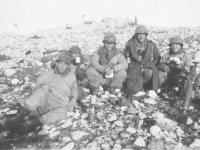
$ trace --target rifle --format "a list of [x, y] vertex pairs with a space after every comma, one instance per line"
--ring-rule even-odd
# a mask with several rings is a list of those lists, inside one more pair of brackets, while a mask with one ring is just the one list
[[184, 99], [183, 110], [185, 114], [188, 109], [190, 104], [191, 96], [192, 98], [193, 83], [195, 79], [196, 71], [196, 65], [194, 65], [190, 67], [190, 73], [189, 71], [188, 75], [185, 85], [185, 90], [184, 88], [185, 94]]
[[50, 54], [55, 52], [62, 53], [63, 51], [67, 51], [65, 50], [49, 50], [45, 52], [43, 52], [43, 56], [44, 55]]

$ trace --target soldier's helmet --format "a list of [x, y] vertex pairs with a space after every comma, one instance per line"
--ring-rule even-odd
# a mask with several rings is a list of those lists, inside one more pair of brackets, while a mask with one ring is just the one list
[[135, 35], [140, 33], [148, 35], [148, 33], [147, 28], [143, 25], [138, 25], [135, 30]]
[[169, 42], [169, 46], [171, 46], [173, 44], [180, 44], [183, 48], [183, 41], [179, 36], [175, 36], [171, 38], [170, 38]]
[[104, 37], [103, 42], [102, 40], [103, 43], [112, 44], [112, 43], [116, 44], [116, 38], [114, 34], [112, 33], [107, 33]]

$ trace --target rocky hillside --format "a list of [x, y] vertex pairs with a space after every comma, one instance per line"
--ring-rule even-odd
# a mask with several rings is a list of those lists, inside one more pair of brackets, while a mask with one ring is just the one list
[[[190, 108], [189, 115], [198, 115], [188, 117], [176, 116], [168, 113], [175, 108], [180, 109], [182, 100], [178, 97], [171, 95], [166, 99], [161, 98], [151, 91], [138, 93], [135, 98], [130, 100], [131, 103], [128, 107], [120, 102], [125, 99], [124, 94], [120, 92], [118, 96], [114, 96], [107, 91], [101, 91], [101, 96], [97, 99], [96, 112], [96, 122], [91, 125], [88, 121], [88, 109], [91, 95], [79, 102], [76, 107], [74, 113], [68, 113], [65, 120], [53, 125], [46, 125], [27, 135], [23, 135], [13, 134], [7, 131], [0, 131], [0, 149], [35, 149], [90, 150], [131, 150], [133, 149], [142, 150], [146, 149], [151, 150], [194, 150], [200, 149], [200, 120], [198, 113], [200, 110], [199, 103], [193, 103]], [[77, 45], [81, 48], [84, 55], [92, 55], [95, 50], [102, 44], [102, 39], [107, 32], [113, 32], [117, 38], [117, 47], [123, 51], [125, 45], [128, 39], [132, 37], [135, 27], [133, 21], [119, 18], [113, 20], [106, 18], [99, 23], [93, 22], [85, 22], [84, 24], [70, 25], [25, 36], [10, 34], [0, 35], [0, 55], [1, 65], [7, 65], [7, 69], [1, 70], [0, 81], [0, 120], [14, 116], [20, 111], [22, 100], [30, 94], [32, 85], [36, 82], [36, 79], [40, 76], [42, 71], [48, 70], [48, 63], [44, 64], [41, 60], [43, 53], [52, 50], [67, 50], [73, 45]], [[175, 35], [181, 36], [184, 40], [184, 49], [193, 55], [200, 50], [200, 28], [168, 28], [148, 27], [149, 33], [149, 39], [157, 43], [161, 55], [168, 51], [168, 42], [169, 38]], [[85, 91], [90, 91], [85, 87]], [[195, 81], [199, 82], [199, 78]]]

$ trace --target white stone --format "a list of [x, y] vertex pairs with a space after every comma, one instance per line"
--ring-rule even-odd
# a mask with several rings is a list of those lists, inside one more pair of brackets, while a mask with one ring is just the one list
[[128, 107], [126, 106], [122, 106], [121, 109], [121, 111], [127, 111]]
[[142, 124], [143, 126], [144, 121], [145, 120], [139, 120], [138, 124], [139, 128]]
[[15, 88], [14, 88], [13, 92], [16, 93], [20, 91], [20, 89], [21, 88], [17, 87]]
[[144, 108], [145, 107], [143, 103], [139, 103], [139, 107]]
[[114, 145], [112, 150], [121, 150], [122, 146], [118, 144], [116, 144]]
[[157, 93], [153, 90], [149, 90], [147, 94], [151, 99], [156, 99], [157, 97]]
[[37, 133], [39, 134], [37, 135], [46, 135], [50, 132], [47, 131], [49, 130], [43, 129]]
[[75, 146], [73, 142], [71, 142], [69, 143], [60, 150], [73, 150], [74, 146]]
[[147, 117], [146, 114], [145, 114], [141, 112], [139, 114], [139, 118], [141, 119], [145, 119]]
[[102, 97], [100, 98], [104, 99], [108, 99], [109, 97], [109, 96], [105, 94], [100, 96]]
[[65, 123], [62, 125], [61, 126], [62, 128], [66, 128], [71, 126], [72, 124], [72, 119], [67, 119]]
[[86, 119], [88, 117], [88, 113], [83, 113], [81, 116], [82, 119]]
[[188, 125], [192, 124], [193, 122], [193, 120], [189, 117], [188, 116], [186, 123]]
[[57, 132], [50, 133], [49, 136], [51, 138], [53, 138], [60, 134], [60, 131], [55, 131]]
[[177, 136], [181, 137], [182, 136], [184, 135], [184, 131], [179, 127], [177, 127], [176, 132]]
[[67, 142], [65, 143], [71, 142], [71, 138], [69, 137], [64, 137], [63, 136], [62, 141]]
[[11, 111], [5, 113], [8, 115], [15, 114], [19, 111], [15, 110], [11, 110]]
[[120, 127], [123, 127], [124, 125], [122, 120], [118, 120], [113, 123]]
[[152, 117], [157, 119], [160, 118], [164, 118], [164, 114], [160, 112], [156, 111], [158, 112], [153, 113], [152, 116]]
[[142, 137], [138, 137], [134, 143], [134, 145], [136, 145], [140, 147], [146, 147], [146, 144], [143, 138]]
[[110, 150], [110, 145], [107, 143], [105, 143], [101, 145], [102, 150]]
[[15, 85], [19, 83], [19, 79], [12, 79], [11, 82], [12, 85]]
[[18, 67], [19, 65], [13, 62], [7, 62], [9, 63], [5, 62], [6, 63], [2, 62], [1, 61], [2, 68], [5, 69], [9, 69]]
[[189, 147], [200, 147], [200, 139], [197, 139], [197, 137]]
[[116, 98], [116, 96], [112, 94], [110, 94], [109, 97], [114, 98]]
[[4, 75], [8, 77], [13, 75], [17, 72], [16, 71], [15, 69], [3, 69], [4, 73]]
[[176, 127], [177, 127], [177, 123], [167, 118], [160, 118], [156, 120], [157, 124], [161, 129], [169, 131], [175, 131]]
[[158, 103], [153, 99], [151, 98], [145, 98], [144, 101], [145, 103], [154, 105]]
[[111, 122], [117, 120], [117, 117], [116, 113], [111, 113], [107, 115], [107, 121]]
[[151, 135], [156, 137], [157, 136], [158, 136], [161, 130], [160, 127], [159, 127], [156, 125], [152, 126], [151, 125], [150, 131]]
[[195, 121], [194, 126], [193, 128], [199, 130], [200, 130], [200, 125], [198, 125], [197, 121], [196, 123]]
[[43, 66], [43, 63], [37, 60], [35, 60], [35, 64], [39, 67]]
[[132, 95], [138, 97], [141, 96], [145, 96], [147, 94], [145, 92], [141, 91], [140, 91], [134, 95]]
[[0, 112], [6, 112], [10, 110], [10, 108], [5, 108], [7, 109], [0, 110]]
[[72, 134], [72, 138], [76, 141], [78, 141], [85, 136], [89, 135], [90, 134], [84, 131], [74, 131]]
[[137, 100], [133, 100], [132, 103], [132, 105], [133, 103], [136, 108], [140, 108], [139, 105], [140, 104]]
[[128, 132], [132, 134], [136, 133], [136, 129], [133, 127], [129, 127], [125, 130]]

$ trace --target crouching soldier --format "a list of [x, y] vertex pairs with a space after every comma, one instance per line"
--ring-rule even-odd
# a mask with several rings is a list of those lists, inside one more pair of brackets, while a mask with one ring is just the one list
[[181, 79], [182, 74], [184, 74], [184, 72], [189, 72], [190, 70], [190, 66], [193, 66], [192, 57], [190, 54], [184, 52], [182, 48], [183, 46], [183, 41], [180, 37], [176, 36], [175, 36], [171, 38], [169, 42], [169, 48], [170, 46], [169, 52], [163, 55], [161, 59], [159, 66], [158, 64], [159, 74], [159, 85], [165, 87], [165, 89], [166, 90], [162, 91], [162, 95], [165, 96], [167, 95], [167, 90], [169, 85], [178, 86], [178, 84]]
[[[71, 67], [71, 72], [74, 72], [77, 79], [78, 80], [82, 81], [85, 77], [85, 71], [82, 67], [81, 69], [81, 66], [84, 62], [84, 57], [81, 52], [81, 49], [77, 46], [73, 46], [67, 51], [63, 51], [62, 54], [59, 55], [66, 55], [70, 56], [72, 61], [71, 60], [71, 65], [74, 67]], [[56, 64], [55, 60], [54, 62], [53, 60], [50, 65], [52, 69], [54, 69]]]
[[[61, 52], [63, 53], [59, 55], [66, 55], [71, 57], [71, 60], [70, 71], [75, 74], [77, 81], [83, 81], [85, 78], [85, 69], [83, 68], [82, 67], [84, 63], [84, 57], [81, 52], [81, 49], [77, 46], [73, 46], [67, 51]], [[78, 84], [77, 83], [78, 95], [77, 99], [80, 100], [84, 98], [85, 96], [86, 98], [86, 94], [82, 87]], [[50, 65], [52, 69], [54, 69], [56, 65], [56, 61], [52, 61]], [[57, 56], [56, 54], [55, 56]]]
[[151, 83], [150, 89], [152, 89], [156, 91], [158, 88], [158, 71], [156, 67], [156, 65], [158, 62], [160, 57], [158, 49], [155, 43], [149, 40], [148, 41], [147, 35], [148, 37], [148, 32], [146, 27], [142, 25], [138, 25], [135, 30], [135, 34], [134, 35], [127, 43], [124, 52], [124, 56], [130, 61], [127, 72], [127, 76], [125, 84], [125, 92], [128, 97], [134, 96], [133, 95], [142, 90], [143, 90], [143, 84]]
[[126, 77], [127, 76], [126, 71], [128, 64], [125, 58], [124, 57], [116, 47], [116, 38], [114, 34], [110, 33], [106, 34], [103, 40], [104, 46], [101, 47], [94, 53], [91, 64], [92, 67], [87, 69], [86, 72], [86, 76], [87, 78], [93, 94], [98, 94], [100, 85], [105, 85], [109, 86], [110, 92], [112, 94], [116, 94], [115, 89], [120, 89], [122, 86], [122, 84]]
[[71, 61], [70, 57], [65, 55], [60, 55], [56, 60], [56, 66], [54, 69], [44, 73], [33, 88], [32, 90], [32, 94], [25, 100], [24, 105], [25, 105], [24, 109], [20, 114], [13, 118], [3, 121], [1, 125], [5, 129], [11, 131], [16, 131], [20, 133], [26, 133], [34, 129], [38, 126], [45, 124], [51, 124], [61, 120], [65, 118], [68, 111], [72, 111], [76, 103], [77, 97], [77, 89], [76, 78], [73, 73], [70, 72], [69, 67]]

